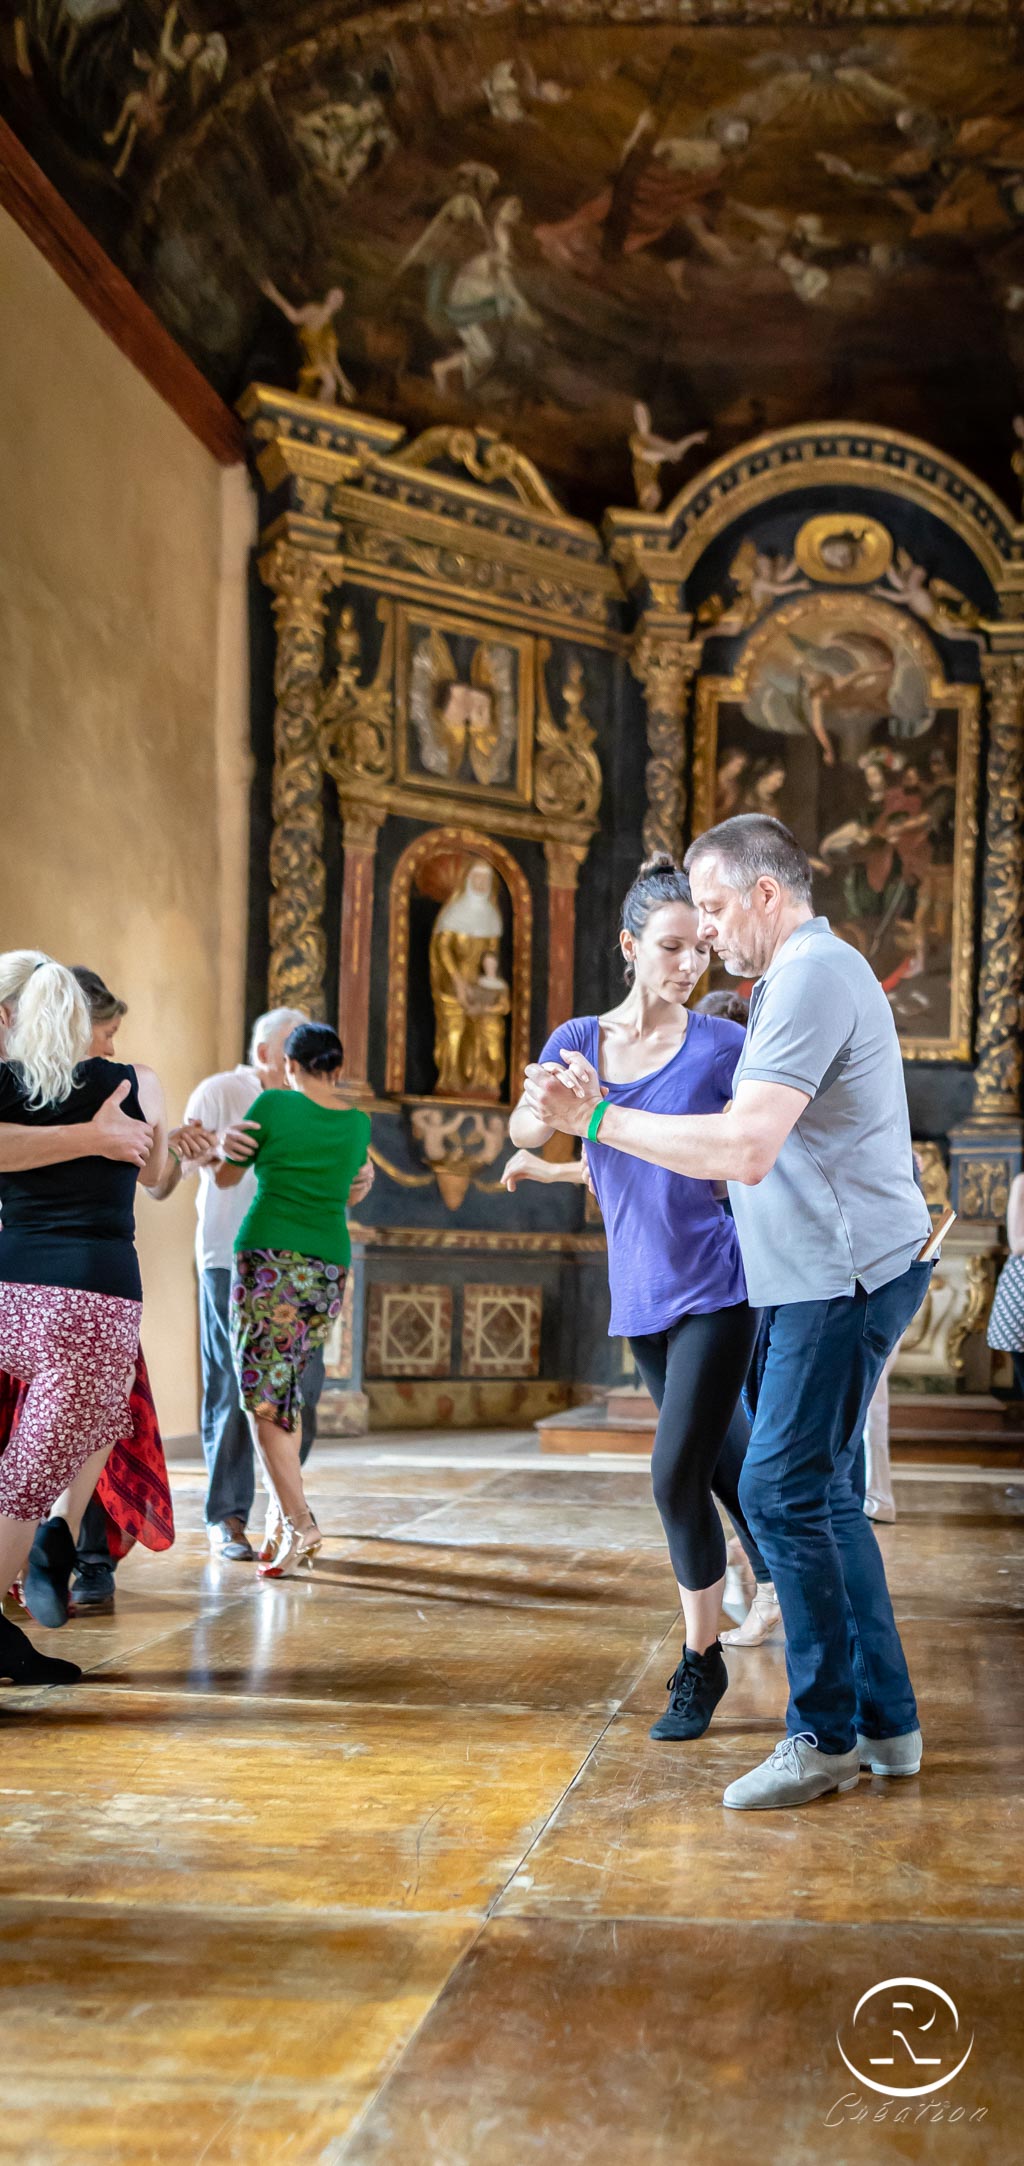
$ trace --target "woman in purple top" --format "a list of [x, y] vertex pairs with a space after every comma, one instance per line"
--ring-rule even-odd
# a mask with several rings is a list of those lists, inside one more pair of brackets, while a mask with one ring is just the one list
[[[653, 1486], [681, 1596], [686, 1628], [683, 1656], [669, 1683], [670, 1707], [650, 1731], [654, 1738], [691, 1739], [702, 1735], [729, 1682], [718, 1636], [726, 1564], [725, 1541], [712, 1490], [729, 1510], [760, 1583], [758, 1599], [775, 1606], [769, 1576], [740, 1510], [737, 1486], [748, 1430], [739, 1399], [757, 1334], [758, 1316], [748, 1305], [736, 1229], [712, 1183], [682, 1177], [594, 1142], [586, 1144], [588, 1170], [606, 1225], [611, 1306], [610, 1334], [626, 1336], [659, 1413], [652, 1459]], [[561, 1054], [581, 1050], [599, 1072], [606, 1095], [616, 1103], [672, 1114], [720, 1112], [729, 1100], [745, 1032], [730, 1020], [689, 1011], [686, 1002], [707, 966], [687, 879], [669, 856], [657, 856], [644, 865], [624, 900], [620, 938], [630, 988], [623, 1003], [605, 1015], [572, 1019], [550, 1037], [539, 1059], [561, 1069]], [[510, 1138], [521, 1150], [502, 1176], [510, 1188], [521, 1178], [580, 1178], [580, 1170], [531, 1158], [552, 1133], [520, 1102], [510, 1120]]]

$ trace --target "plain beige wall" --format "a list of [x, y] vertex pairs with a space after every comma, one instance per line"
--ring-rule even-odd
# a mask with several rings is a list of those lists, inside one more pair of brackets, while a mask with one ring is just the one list
[[[0, 212], [0, 277], [5, 327], [0, 349], [0, 467], [4, 480], [0, 549], [0, 947], [31, 945], [97, 968], [130, 1007], [118, 1048], [158, 1068], [176, 1120], [195, 1081], [241, 1053], [246, 797], [244, 617], [241, 571], [250, 530], [246, 482], [240, 469], [225, 473], [103, 333], [7, 215]], [[195, 1430], [198, 1392], [193, 1184], [159, 1206], [140, 1193], [137, 1214], [145, 1293], [143, 1339], [165, 1435]]]

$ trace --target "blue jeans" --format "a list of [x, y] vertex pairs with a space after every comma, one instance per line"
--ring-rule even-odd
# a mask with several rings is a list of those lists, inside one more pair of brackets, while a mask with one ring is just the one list
[[[247, 1524], [253, 1505], [255, 1488], [254, 1450], [248, 1420], [242, 1407], [232, 1358], [229, 1321], [232, 1269], [209, 1268], [200, 1273], [200, 1342], [202, 1377], [201, 1436], [208, 1477], [205, 1517], [210, 1526], [233, 1516]], [[300, 1384], [302, 1403], [300, 1461], [305, 1464], [316, 1438], [316, 1412], [324, 1381], [323, 1350], [318, 1350], [306, 1365]]]
[[254, 1452], [248, 1421], [241, 1404], [231, 1349], [229, 1324], [232, 1271], [228, 1268], [206, 1268], [200, 1275], [200, 1343], [202, 1378], [201, 1439], [208, 1477], [205, 1517], [210, 1526], [236, 1516], [245, 1526], [253, 1505], [255, 1486]]
[[739, 1483], [740, 1504], [772, 1573], [783, 1616], [790, 1695], [786, 1730], [811, 1734], [826, 1754], [852, 1750], [858, 1731], [874, 1740], [900, 1735], [917, 1727], [917, 1708], [893, 1614], [878, 1542], [863, 1509], [863, 1478], [857, 1481], [866, 1411], [887, 1357], [911, 1321], [928, 1287], [932, 1266], [915, 1262], [906, 1272], [869, 1295], [859, 1285], [853, 1295], [827, 1301], [784, 1304], [767, 1310], [749, 1391], [754, 1404], [753, 1430]]

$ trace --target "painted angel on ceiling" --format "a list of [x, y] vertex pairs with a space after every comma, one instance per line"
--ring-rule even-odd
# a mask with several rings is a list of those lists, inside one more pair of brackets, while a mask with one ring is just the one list
[[568, 88], [551, 78], [538, 78], [528, 58], [524, 55], [500, 59], [482, 79], [481, 86], [491, 117], [507, 124], [518, 124], [530, 118], [527, 108], [529, 102], [557, 105], [565, 102], [572, 95]]
[[458, 169], [456, 188], [399, 266], [400, 277], [419, 262], [427, 266], [426, 316], [439, 338], [455, 333], [462, 347], [434, 362], [432, 372], [437, 389], [443, 392], [460, 379], [463, 391], [473, 390], [498, 361], [504, 329], [511, 324], [540, 329], [542, 320], [519, 289], [514, 262], [515, 236], [523, 215], [519, 197], [506, 196], [491, 213], [490, 203], [500, 179], [493, 168], [471, 162]]
[[177, 0], [173, 0], [164, 16], [157, 53], [151, 55], [136, 49], [133, 56], [136, 68], [142, 71], [143, 80], [126, 95], [114, 126], [103, 134], [103, 142], [110, 148], [122, 146], [114, 170], [115, 178], [123, 177], [140, 136], [158, 137], [162, 132], [183, 78], [187, 82], [191, 107], [197, 111], [207, 94], [222, 81], [229, 60], [226, 40], [220, 32], [206, 34], [179, 28]]
[[496, 642], [481, 642], [474, 650], [468, 684], [460, 680], [458, 669], [447, 641], [437, 630], [423, 636], [413, 650], [410, 671], [409, 707], [422, 763], [428, 773], [450, 781], [457, 780], [467, 755], [474, 780], [481, 786], [507, 785], [511, 781], [518, 738], [518, 708], [516, 692], [516, 659], [513, 650]]
[[347, 99], [325, 103], [312, 110], [293, 116], [292, 125], [295, 138], [322, 180], [337, 184], [340, 192], [347, 192], [367, 169], [378, 164], [395, 147], [397, 139], [389, 123], [383, 98], [374, 91], [365, 90]]

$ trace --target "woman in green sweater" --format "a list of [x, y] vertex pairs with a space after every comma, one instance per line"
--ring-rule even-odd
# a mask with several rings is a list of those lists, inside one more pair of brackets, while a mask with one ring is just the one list
[[231, 1315], [233, 1349], [240, 1390], [269, 1488], [279, 1507], [281, 1526], [275, 1553], [258, 1567], [262, 1576], [279, 1577], [314, 1556], [322, 1541], [304, 1494], [299, 1456], [300, 1378], [310, 1355], [325, 1342], [340, 1311], [351, 1250], [345, 1211], [352, 1182], [367, 1158], [371, 1129], [367, 1113], [344, 1106], [338, 1096], [343, 1052], [337, 1033], [321, 1023], [303, 1023], [292, 1029], [284, 1048], [287, 1089], [262, 1091], [243, 1122], [224, 1134], [224, 1159], [215, 1175], [218, 1186], [234, 1185], [250, 1167], [256, 1175], [256, 1196], [237, 1233]]

